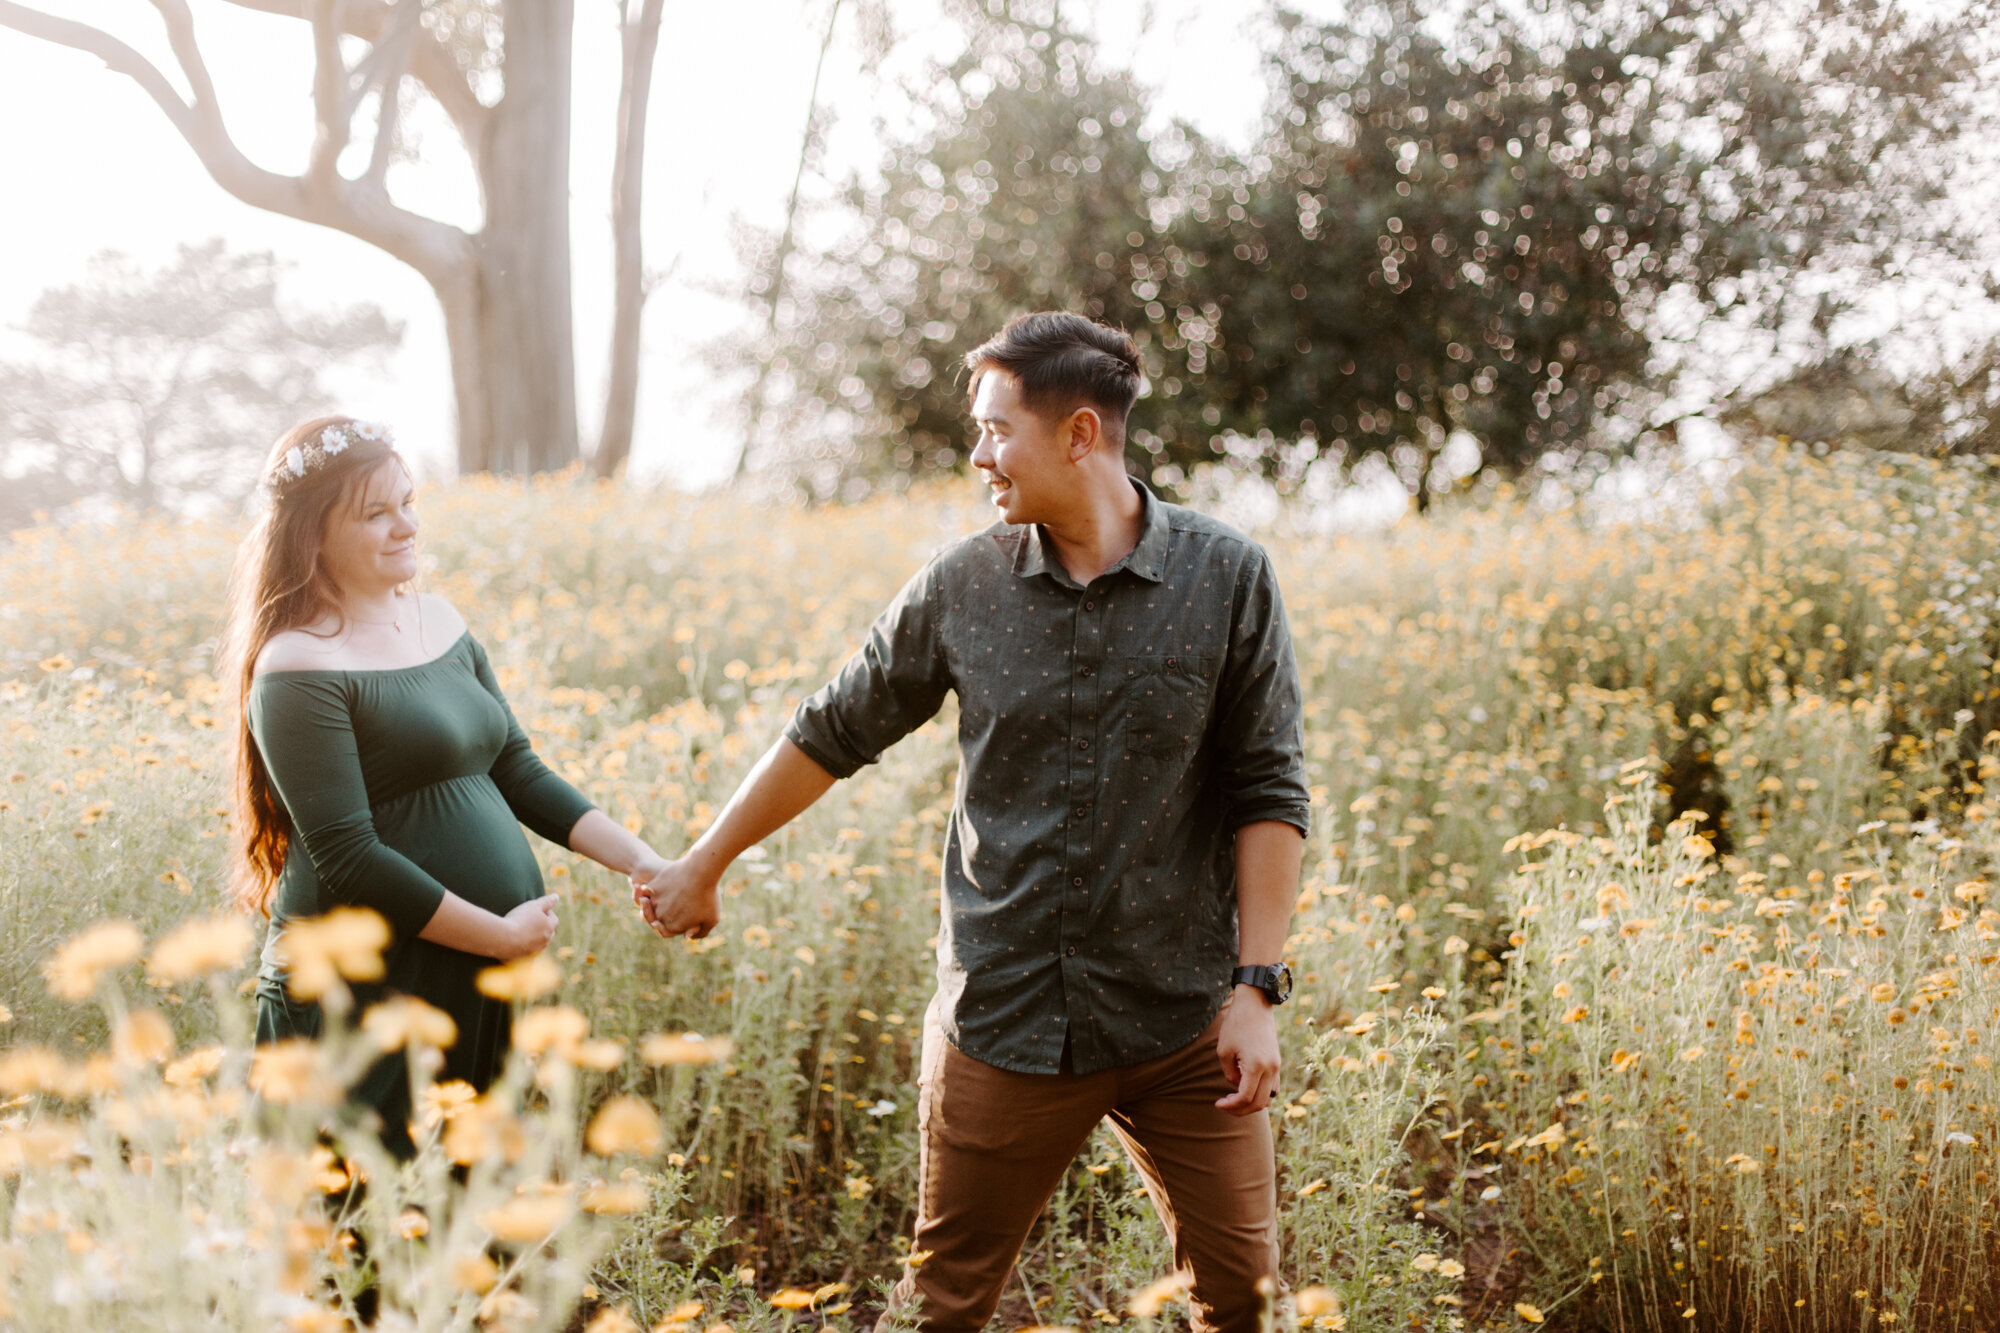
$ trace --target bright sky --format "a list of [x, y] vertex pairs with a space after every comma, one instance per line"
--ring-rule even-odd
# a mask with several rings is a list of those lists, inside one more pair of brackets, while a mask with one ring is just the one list
[[[138, 86], [89, 57], [0, 30], [0, 177], [8, 200], [0, 221], [0, 325], [16, 325], [41, 290], [77, 280], [91, 254], [114, 248], [154, 265], [170, 258], [177, 243], [221, 235], [236, 249], [269, 249], [297, 265], [288, 289], [298, 302], [372, 301], [406, 322], [405, 344], [383, 373], [338, 380], [347, 411], [392, 422], [408, 449], [437, 467], [449, 466], [451, 405], [441, 320], [427, 286], [411, 271], [361, 241], [240, 205], [215, 184]], [[731, 240], [732, 218], [776, 227], [791, 182], [827, 0], [740, 0], [714, 5], [675, 0], [667, 6], [649, 121], [645, 237], [647, 265], [660, 270], [680, 257], [672, 282], [653, 295], [647, 310], [634, 473], [698, 486], [728, 472], [739, 440], [725, 418], [735, 399], [698, 354], [705, 337], [743, 313], [729, 296], [740, 280]], [[1161, 111], [1238, 143], [1247, 138], [1265, 96], [1255, 41], [1238, 0], [1081, 0], [1068, 15], [1099, 32], [1108, 61], [1128, 64], [1158, 91]], [[586, 449], [601, 413], [609, 318], [609, 179], [618, 78], [615, 0], [577, 0], [572, 212], [579, 391]], [[302, 22], [245, 12], [219, 0], [193, 0], [203, 46], [237, 143], [260, 166], [291, 173], [301, 168], [311, 139], [310, 39]], [[875, 161], [883, 83], [863, 72], [851, 4], [846, 6], [821, 94], [835, 118], [829, 156], [838, 171]], [[418, 120], [419, 160], [391, 170], [391, 191], [403, 205], [464, 225], [477, 222], [471, 178], [450, 127], [434, 112]], [[146, 0], [26, 0], [117, 33], [168, 70], [173, 68], [157, 16]], [[899, 41], [885, 75], [913, 78], [955, 39], [935, 0], [893, 0]]]

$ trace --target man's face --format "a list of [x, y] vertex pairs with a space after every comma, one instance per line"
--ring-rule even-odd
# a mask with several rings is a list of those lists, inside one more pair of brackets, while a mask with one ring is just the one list
[[970, 460], [989, 486], [994, 505], [1009, 524], [1046, 522], [1075, 484], [1066, 422], [1050, 422], [1027, 408], [1022, 399], [1020, 382], [1013, 374], [994, 367], [981, 373], [971, 409], [977, 440]]

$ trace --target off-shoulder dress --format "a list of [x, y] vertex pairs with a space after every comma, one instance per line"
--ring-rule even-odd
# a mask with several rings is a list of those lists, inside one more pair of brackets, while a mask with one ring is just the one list
[[[369, 670], [272, 670], [255, 677], [247, 704], [252, 735], [291, 825], [291, 843], [276, 891], [257, 989], [259, 1042], [319, 1034], [320, 1008], [289, 996], [276, 946], [288, 923], [345, 904], [373, 909], [393, 930], [381, 981], [355, 986], [356, 1013], [389, 994], [415, 995], [452, 1015], [459, 1031], [438, 1078], [463, 1079], [483, 1090], [499, 1072], [510, 1046], [510, 1007], [478, 992], [475, 976], [494, 961], [417, 938], [448, 891], [499, 916], [544, 893], [541, 871], [520, 826], [562, 846], [591, 802], [538, 759], [502, 695], [485, 651], [467, 630], [442, 656], [414, 666]], [[411, 1111], [406, 1061], [399, 1056], [381, 1060], [351, 1092], [351, 1100], [379, 1112], [384, 1143], [402, 1154], [412, 1150], [406, 1127]]]

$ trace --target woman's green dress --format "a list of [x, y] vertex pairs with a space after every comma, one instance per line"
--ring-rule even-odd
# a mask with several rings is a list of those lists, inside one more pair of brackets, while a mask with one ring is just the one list
[[[562, 846], [591, 803], [540, 761], [508, 708], [483, 650], [468, 630], [442, 656], [420, 665], [392, 669], [270, 671], [255, 678], [247, 705], [251, 732], [291, 826], [290, 849], [276, 890], [258, 987], [258, 1040], [318, 1035], [321, 1011], [288, 995], [275, 945], [289, 921], [351, 905], [373, 909], [393, 928], [382, 980], [353, 987], [357, 1013], [385, 995], [416, 995], [452, 1015], [459, 1031], [438, 1078], [463, 1079], [482, 1091], [500, 1071], [510, 1044], [511, 1007], [479, 993], [475, 976], [494, 961], [417, 938], [448, 891], [500, 916], [544, 893], [542, 876], [520, 825]], [[413, 1151], [406, 1129], [411, 1109], [406, 1063], [401, 1054], [381, 1060], [350, 1093], [351, 1100], [379, 1112], [383, 1142], [402, 1155]]]

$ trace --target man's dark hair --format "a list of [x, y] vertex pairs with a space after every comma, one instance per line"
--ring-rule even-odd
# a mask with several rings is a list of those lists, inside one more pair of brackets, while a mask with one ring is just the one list
[[1107, 435], [1122, 445], [1126, 418], [1138, 394], [1142, 368], [1135, 343], [1125, 332], [1069, 312], [1045, 311], [1021, 315], [1008, 322], [1000, 333], [968, 354], [966, 364], [972, 372], [971, 389], [975, 394], [983, 372], [997, 368], [1012, 374], [1020, 383], [1025, 406], [1044, 418], [1062, 417], [1084, 405], [1097, 409], [1104, 419]]

